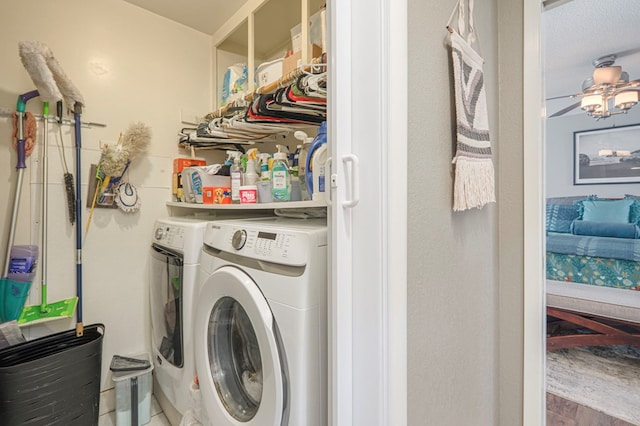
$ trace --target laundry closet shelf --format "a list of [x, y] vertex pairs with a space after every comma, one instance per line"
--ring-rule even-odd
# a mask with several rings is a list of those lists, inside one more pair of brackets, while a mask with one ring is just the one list
[[176, 209], [194, 211], [209, 211], [214, 210], [218, 211], [239, 210], [263, 210], [286, 209], [298, 209], [309, 208], [328, 207], [325, 201], [316, 200], [314, 201], [303, 201], [281, 202], [246, 204], [206, 204], [175, 202], [167, 202], [166, 204], [171, 210]]

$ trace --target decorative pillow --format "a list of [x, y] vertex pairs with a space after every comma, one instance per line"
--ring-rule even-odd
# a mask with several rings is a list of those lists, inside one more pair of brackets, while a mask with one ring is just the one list
[[570, 227], [573, 221], [579, 217], [579, 209], [577, 205], [571, 204], [546, 204], [546, 232], [570, 233]]
[[583, 196], [575, 196], [555, 197], [551, 197], [546, 200], [547, 204], [572, 205], [579, 201], [586, 200], [596, 200], [598, 196], [594, 195], [587, 195]]
[[606, 222], [629, 223], [630, 221], [630, 207], [636, 201], [629, 199], [621, 199], [619, 200], [585, 200], [577, 202], [580, 208], [580, 215], [579, 219], [586, 221]]
[[631, 205], [630, 212], [630, 217], [629, 221], [636, 224], [640, 225], [640, 196], [625, 194], [625, 199], [633, 200], [635, 202]]
[[612, 237], [619, 238], [636, 239], [640, 237], [640, 229], [637, 224], [631, 223], [603, 222], [592, 221], [574, 220], [571, 226], [571, 233], [577, 235], [585, 235], [599, 237]]

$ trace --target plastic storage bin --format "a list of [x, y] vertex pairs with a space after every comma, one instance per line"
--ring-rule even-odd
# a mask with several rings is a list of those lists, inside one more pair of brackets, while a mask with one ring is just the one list
[[84, 327], [83, 336], [77, 337], [75, 329], [32, 340], [0, 350], [0, 424], [4, 426], [83, 426], [98, 425], [99, 411], [101, 364], [104, 327], [101, 323]]
[[[115, 383], [116, 413], [116, 426], [139, 426], [149, 423], [151, 415], [152, 374], [153, 366], [150, 359], [149, 353], [128, 358], [120, 357], [116, 355], [112, 361], [111, 367], [112, 375], [112, 379]], [[125, 362], [120, 362], [121, 368], [113, 370], [116, 363], [116, 358]], [[128, 368], [126, 360], [130, 360], [129, 366]]]

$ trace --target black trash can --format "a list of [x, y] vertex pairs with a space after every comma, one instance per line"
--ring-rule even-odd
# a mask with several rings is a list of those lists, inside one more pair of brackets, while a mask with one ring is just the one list
[[52, 425], [69, 426], [73, 425], [82, 426], [98, 425], [102, 350], [102, 343], [105, 327], [101, 324], [94, 324], [84, 328], [83, 336], [77, 338], [75, 329], [46, 336], [0, 350], [0, 423], [4, 426], [47, 426]]

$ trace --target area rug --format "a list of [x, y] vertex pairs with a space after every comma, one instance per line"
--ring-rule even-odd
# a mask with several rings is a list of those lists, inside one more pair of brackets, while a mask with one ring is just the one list
[[599, 346], [595, 347], [583, 347], [548, 351], [546, 368], [547, 374], [546, 381], [547, 391], [562, 397], [634, 424], [640, 425], [640, 349], [629, 346]]

